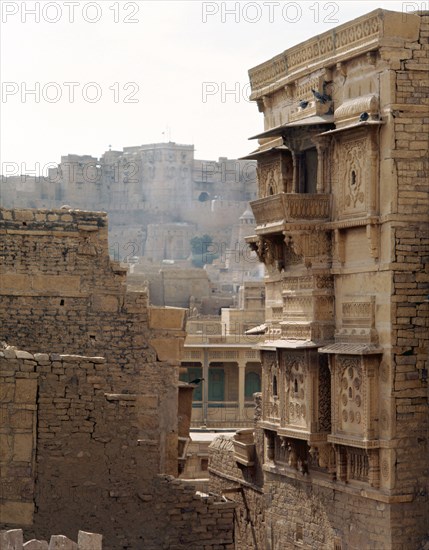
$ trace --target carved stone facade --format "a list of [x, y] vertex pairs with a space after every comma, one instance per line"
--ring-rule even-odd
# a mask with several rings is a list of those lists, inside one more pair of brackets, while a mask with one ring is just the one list
[[260, 345], [262, 368], [262, 416], [256, 425], [257, 455], [264, 480], [252, 490], [265, 492], [264, 524], [266, 548], [386, 548], [418, 548], [426, 534], [427, 478], [428, 259], [428, 214], [427, 161], [429, 105], [422, 91], [428, 60], [429, 13], [409, 15], [378, 10], [284, 52], [250, 71], [252, 96], [265, 116], [265, 131], [257, 136], [260, 148], [248, 156], [258, 161], [260, 197], [251, 203], [257, 223], [255, 234], [246, 240], [266, 267], [266, 340]]

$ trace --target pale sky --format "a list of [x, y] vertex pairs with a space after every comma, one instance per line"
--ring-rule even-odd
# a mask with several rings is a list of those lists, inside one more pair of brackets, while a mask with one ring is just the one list
[[216, 159], [220, 156], [235, 158], [244, 155], [256, 147], [247, 138], [263, 130], [263, 119], [254, 102], [248, 101], [248, 70], [290, 47], [377, 8], [399, 11], [418, 9], [423, 2], [384, 1], [291, 2], [277, 1], [242, 2], [160, 1], [47, 1], [1, 1], [1, 7], [1, 171], [11, 173], [14, 166], [29, 174], [37, 164], [42, 168], [48, 163], [58, 163], [62, 154], [89, 154], [99, 158], [110, 146], [120, 151], [123, 147], [166, 141], [195, 145], [197, 159]]

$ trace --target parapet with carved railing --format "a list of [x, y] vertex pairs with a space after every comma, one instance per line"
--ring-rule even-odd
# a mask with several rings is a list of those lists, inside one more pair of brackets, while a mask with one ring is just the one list
[[331, 211], [331, 195], [327, 194], [310, 194], [288, 193], [280, 193], [278, 194], [256, 200], [250, 203], [257, 223], [258, 225], [278, 222], [289, 223], [300, 221], [310, 222], [319, 221], [326, 221], [330, 219]]

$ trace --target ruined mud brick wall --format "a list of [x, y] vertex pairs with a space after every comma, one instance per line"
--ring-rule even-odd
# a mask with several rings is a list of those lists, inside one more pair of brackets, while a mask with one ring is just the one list
[[147, 423], [158, 415], [156, 396], [112, 393], [106, 360], [102, 358], [51, 354], [33, 354], [23, 351], [15, 351], [10, 348], [0, 352], [2, 398], [1, 407], [2, 414], [1, 435], [2, 439], [1, 520], [4, 525], [26, 527], [26, 534], [45, 539], [51, 532], [60, 532], [74, 539], [80, 528], [97, 531], [105, 536], [106, 548], [116, 548], [134, 544], [140, 532], [139, 520], [142, 513], [142, 504], [138, 495], [147, 488], [157, 471], [158, 449], [156, 440], [140, 439], [145, 432]]
[[192, 486], [184, 486], [171, 476], [155, 476], [151, 464], [156, 463], [158, 452], [157, 440], [139, 439], [149, 419], [158, 413], [155, 396], [111, 393], [106, 362], [103, 358], [52, 354], [33, 354], [8, 348], [0, 351], [1, 397], [1, 420], [0, 431], [2, 440], [0, 517], [3, 528], [24, 527], [26, 538], [47, 539], [52, 532], [60, 532], [75, 540], [79, 529], [92, 530], [102, 534], [106, 550], [124, 548], [233, 549], [233, 505], [213, 498], [200, 499]]
[[148, 303], [146, 293], [126, 291], [126, 270], [110, 260], [108, 253], [108, 227], [106, 214], [80, 211], [14, 210], [0, 209], [0, 252], [2, 260], [0, 266], [0, 339], [33, 353], [48, 352], [106, 357], [106, 376], [111, 392], [155, 396], [159, 413], [148, 418], [144, 437], [158, 445], [159, 457], [157, 464], [147, 466], [157, 472], [175, 473], [177, 452], [172, 460], [171, 451], [177, 448], [177, 368], [166, 361], [158, 361], [156, 351], [149, 343], [154, 334], [148, 323]]
[[173, 550], [185, 550], [189, 549], [202, 550], [231, 550], [235, 549], [233, 526], [235, 504], [215, 496], [201, 496], [195, 493], [195, 486], [185, 484], [171, 476], [163, 476], [159, 475], [153, 480], [152, 491], [154, 497], [141, 495], [150, 510], [145, 517], [150, 517], [152, 530], [151, 538], [146, 535], [143, 548], [147, 550], [158, 550], [162, 548]]

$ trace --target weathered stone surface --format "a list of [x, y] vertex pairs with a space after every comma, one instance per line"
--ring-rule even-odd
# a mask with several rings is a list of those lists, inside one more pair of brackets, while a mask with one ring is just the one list
[[34, 359], [34, 356], [31, 354], [25, 351], [16, 351], [16, 357], [19, 359], [30, 359], [30, 360]]
[[52, 535], [50, 539], [49, 546], [49, 550], [79, 550], [78, 545], [67, 537], [62, 535]]
[[27, 526], [32, 525], [33, 521], [34, 505], [33, 503], [11, 501], [0, 503], [0, 516], [2, 520], [2, 523], [7, 524]]
[[34, 539], [32, 539], [24, 544], [23, 546], [23, 550], [49, 550], [49, 546], [47, 541], [42, 541]]
[[0, 534], [0, 546], [1, 550], [22, 550], [23, 542], [23, 533], [22, 529], [13, 529], [15, 530], [1, 531]]
[[98, 534], [90, 533], [82, 531], [79, 531], [78, 536], [78, 542], [79, 550], [102, 550], [102, 535]]
[[[15, 386], [15, 403], [26, 403], [31, 404], [35, 403], [37, 390], [37, 380], [33, 379], [24, 379], [20, 380], [17, 380]], [[17, 358], [21, 358], [18, 354], [23, 352], [17, 352], [17, 357]]]

